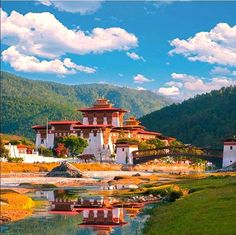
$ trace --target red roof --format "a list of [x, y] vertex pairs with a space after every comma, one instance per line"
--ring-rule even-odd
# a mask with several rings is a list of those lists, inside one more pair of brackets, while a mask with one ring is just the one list
[[89, 124], [85, 125], [84, 124], [80, 125], [77, 125], [74, 127], [79, 129], [80, 128], [95, 128], [108, 127], [112, 127], [112, 125], [108, 124], [100, 124], [92, 125], [94, 124]]
[[16, 148], [21, 149], [32, 149], [34, 147], [25, 145], [21, 144], [20, 144], [16, 146], [18, 147]]
[[31, 129], [45, 129], [47, 127], [45, 126], [39, 125], [35, 125], [31, 127], [33, 128]]
[[[78, 121], [70, 121], [64, 120], [62, 121], [51, 121], [47, 123], [50, 125], [65, 125], [78, 124], [82, 124], [81, 122], [77, 120]], [[33, 128], [31, 129], [46, 129], [46, 125], [35, 125], [31, 127]]]
[[138, 131], [138, 133], [143, 134], [157, 135], [161, 135], [161, 133], [148, 131], [141, 129]]
[[76, 110], [79, 111], [83, 112], [92, 111], [116, 111], [123, 112], [127, 112], [129, 111], [119, 108], [115, 108], [111, 107], [107, 108], [96, 108], [92, 107], [90, 108], [83, 108]]
[[75, 124], [81, 124], [81, 122], [79, 121], [70, 121], [64, 120], [66, 121], [54, 121], [48, 122], [48, 124], [55, 125], [60, 125]]

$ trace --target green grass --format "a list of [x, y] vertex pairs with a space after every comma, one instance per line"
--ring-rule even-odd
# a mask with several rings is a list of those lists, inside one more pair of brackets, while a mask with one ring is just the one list
[[236, 177], [209, 177], [205, 179], [193, 180], [185, 180], [177, 183], [182, 187], [189, 188], [192, 192], [191, 194], [173, 203], [163, 204], [151, 210], [151, 216], [144, 228], [144, 234], [157, 235], [236, 235]]

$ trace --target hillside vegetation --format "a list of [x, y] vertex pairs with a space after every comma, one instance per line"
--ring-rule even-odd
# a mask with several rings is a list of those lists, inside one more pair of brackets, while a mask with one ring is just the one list
[[145, 127], [154, 131], [159, 131], [166, 135], [173, 136], [185, 143], [189, 143], [198, 146], [213, 146], [222, 147], [222, 140], [227, 137], [232, 137], [236, 132], [236, 86], [233, 87], [223, 88], [217, 91], [213, 91], [207, 94], [199, 95], [194, 98], [185, 101], [180, 104], [173, 104], [158, 111], [153, 112], [139, 119]]
[[132, 89], [104, 84], [70, 85], [66, 85], [50, 82], [46, 82], [27, 79], [22, 78], [6, 72], [1, 72], [1, 88], [2, 92], [1, 96], [2, 108], [2, 132], [7, 133], [23, 135], [32, 138], [34, 135], [31, 126], [37, 124], [45, 124], [48, 116], [48, 120], [68, 120], [81, 118], [80, 114], [75, 110], [81, 107], [87, 107], [92, 105], [97, 98], [103, 97], [109, 99], [115, 106], [124, 108], [130, 110], [130, 114], [133, 114], [139, 117], [170, 104], [170, 100], [164, 97], [155, 94], [149, 91], [140, 91]]

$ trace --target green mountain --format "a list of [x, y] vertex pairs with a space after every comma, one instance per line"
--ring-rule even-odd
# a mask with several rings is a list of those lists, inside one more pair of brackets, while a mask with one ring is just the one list
[[236, 86], [224, 88], [217, 91], [213, 91], [209, 93], [197, 96], [185, 101], [180, 104], [173, 104], [162, 109], [151, 113], [139, 119], [144, 126], [154, 131], [159, 131], [166, 135], [173, 136], [186, 143], [193, 144], [197, 146], [213, 146], [222, 147], [222, 139], [229, 137], [236, 133]]
[[75, 110], [81, 107], [87, 107], [92, 105], [97, 98], [105, 97], [111, 101], [115, 106], [124, 108], [130, 110], [130, 114], [136, 115], [138, 117], [159, 109], [171, 103], [172, 102], [163, 96], [159, 96], [149, 91], [140, 91], [133, 89], [103, 84], [71, 85], [66, 85], [50, 82], [39, 81], [22, 78], [6, 72], [1, 72], [1, 83], [2, 123], [1, 132], [6, 133], [23, 135], [32, 138], [35, 136], [30, 126], [37, 124], [45, 124], [48, 116], [48, 120], [64, 120], [77, 119], [81, 118], [80, 114]]

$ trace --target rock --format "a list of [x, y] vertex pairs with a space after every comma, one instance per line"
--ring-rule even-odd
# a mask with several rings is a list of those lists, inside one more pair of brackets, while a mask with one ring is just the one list
[[137, 174], [133, 174], [132, 176], [136, 176], [137, 177], [142, 175], [139, 173], [135, 173]]
[[0, 224], [2, 224], [7, 223], [11, 221], [11, 217], [10, 219], [9, 217], [0, 215]]
[[49, 177], [59, 177], [76, 178], [81, 178], [82, 176], [82, 174], [80, 170], [79, 170], [71, 164], [66, 162], [62, 162], [60, 165], [52, 169], [46, 176]]

